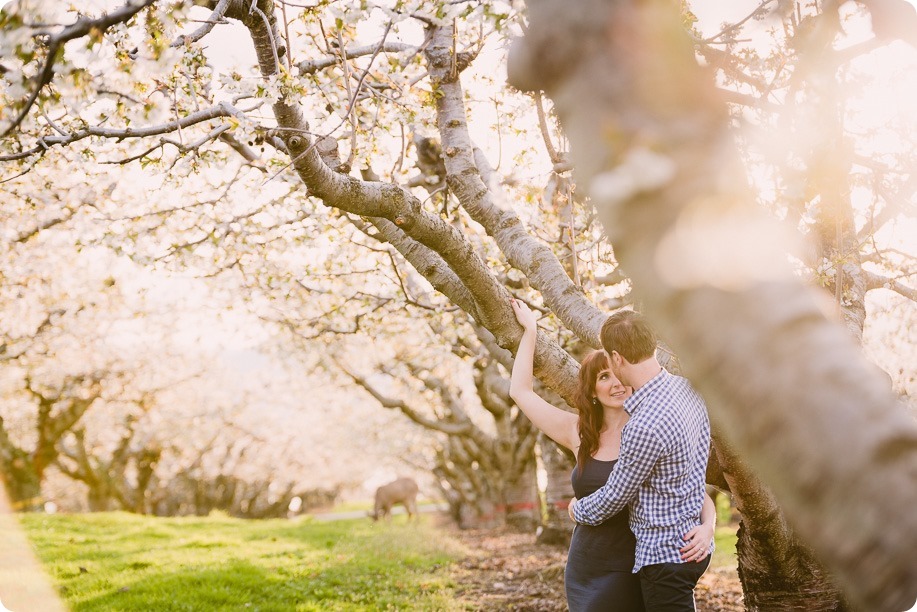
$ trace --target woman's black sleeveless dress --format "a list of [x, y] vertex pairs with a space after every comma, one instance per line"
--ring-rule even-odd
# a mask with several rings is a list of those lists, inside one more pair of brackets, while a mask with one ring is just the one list
[[[643, 612], [644, 608], [638, 575], [632, 573], [634, 563], [636, 540], [628, 525], [629, 516], [626, 509], [597, 526], [577, 524], [572, 537], [565, 570], [565, 588], [568, 605], [571, 612]], [[607, 481], [616, 460], [608, 461], [589, 459], [581, 475], [579, 464], [574, 469], [572, 475], [573, 489], [578, 499], [585, 497], [603, 486]]]

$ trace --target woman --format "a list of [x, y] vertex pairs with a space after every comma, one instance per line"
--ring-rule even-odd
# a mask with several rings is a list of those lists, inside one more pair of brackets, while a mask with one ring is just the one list
[[[522, 301], [510, 300], [517, 319], [524, 329], [513, 366], [510, 395], [534, 425], [559, 444], [571, 450], [578, 459], [572, 474], [573, 489], [577, 499], [587, 496], [605, 484], [619, 454], [622, 430], [629, 419], [623, 408], [624, 402], [634, 391], [624, 386], [613, 376], [605, 351], [594, 351], [587, 356], [581, 365], [576, 403], [578, 415], [556, 408], [533, 392], [533, 363], [538, 322], [534, 314]], [[565, 571], [565, 588], [568, 605], [572, 612], [599, 611], [642, 612], [644, 608], [638, 575], [632, 573], [636, 541], [629, 528], [627, 511], [623, 511], [598, 526], [576, 525], [570, 546]], [[701, 515], [702, 525], [686, 534], [682, 557], [686, 561], [702, 561], [706, 556], [714, 532], [715, 506], [707, 495]]]

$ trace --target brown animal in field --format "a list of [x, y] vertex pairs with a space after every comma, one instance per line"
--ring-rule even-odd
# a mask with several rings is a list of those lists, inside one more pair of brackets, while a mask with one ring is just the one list
[[396, 504], [402, 504], [406, 509], [409, 520], [417, 514], [416, 498], [419, 490], [417, 483], [411, 478], [403, 477], [381, 486], [376, 490], [374, 511], [368, 514], [375, 520], [389, 518], [392, 507]]

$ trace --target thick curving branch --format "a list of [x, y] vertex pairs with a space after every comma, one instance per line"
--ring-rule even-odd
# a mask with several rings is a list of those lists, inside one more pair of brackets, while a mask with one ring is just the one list
[[[504, 348], [515, 347], [522, 333], [509, 306], [510, 293], [498, 281], [464, 235], [441, 218], [423, 211], [420, 200], [400, 186], [372, 181], [362, 181], [348, 175], [337, 173], [325, 164], [310, 136], [308, 126], [299, 109], [280, 99], [273, 107], [278, 124], [277, 133], [291, 157], [293, 167], [309, 190], [309, 194], [320, 198], [325, 204], [356, 215], [385, 219], [412, 240], [430, 251], [418, 251], [420, 260], [429, 262], [432, 251], [446, 264], [449, 274], [440, 266], [417, 268], [425, 277], [432, 272], [442, 276], [434, 277], [438, 285], [457, 279], [466, 289], [455, 293], [465, 301], [458, 303], [482, 325], [488, 328]], [[561, 378], [578, 369], [577, 362], [555, 343], [540, 334], [535, 366], [547, 373], [547, 364], [553, 369], [542, 381], [558, 389], [569, 389], [570, 383]], [[263, 76], [271, 76], [276, 67], [263, 21], [250, 20], [244, 21], [251, 33]], [[390, 225], [383, 223], [376, 226], [383, 232], [393, 233]], [[411, 253], [406, 250], [401, 252], [411, 262]]]
[[[369, 221], [380, 233], [375, 237], [394, 246], [411, 265], [436, 289], [473, 318], [470, 322], [482, 343], [487, 347], [490, 354], [499, 359], [508, 370], [512, 369], [511, 355], [505, 346], [500, 346], [492, 333], [474, 320], [477, 307], [474, 296], [438, 253], [410, 238], [393, 223], [385, 219], [370, 217]], [[574, 405], [579, 363], [549, 335], [539, 331], [536, 347], [535, 362], [535, 373], [543, 383], [557, 392], [570, 407]], [[510, 334], [510, 346], [515, 347], [518, 342], [518, 336], [514, 339]]]
[[917, 302], [917, 289], [908, 286], [894, 279], [866, 270], [861, 270], [866, 278], [866, 285], [868, 290], [879, 289], [887, 289], [896, 293], [914, 302]]
[[572, 281], [551, 250], [527, 232], [516, 214], [511, 209], [498, 205], [500, 198], [492, 181], [488, 185], [482, 178], [482, 174], [489, 174], [489, 168], [482, 154], [476, 155], [468, 130], [463, 91], [457, 74], [453, 76], [451, 55], [453, 26], [432, 27], [432, 39], [425, 52], [436, 92], [437, 123], [442, 139], [443, 158], [446, 166], [448, 184], [470, 216], [484, 227], [493, 238], [510, 263], [525, 274], [531, 285], [542, 293], [545, 303], [565, 325], [593, 348], [599, 346], [599, 330], [607, 314], [596, 308]]

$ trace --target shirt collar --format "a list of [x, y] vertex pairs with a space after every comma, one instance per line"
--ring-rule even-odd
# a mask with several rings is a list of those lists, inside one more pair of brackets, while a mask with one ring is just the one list
[[635, 411], [639, 408], [645, 398], [656, 389], [664, 385], [667, 380], [671, 375], [663, 367], [660, 372], [646, 383], [635, 391], [632, 396], [625, 400], [624, 405], [624, 409], [629, 415], [633, 415]]

